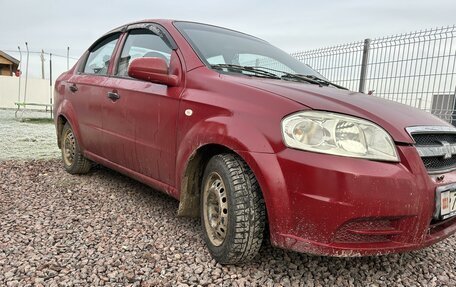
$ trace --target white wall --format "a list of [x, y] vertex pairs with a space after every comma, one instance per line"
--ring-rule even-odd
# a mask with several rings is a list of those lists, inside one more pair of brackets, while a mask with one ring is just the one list
[[[0, 108], [16, 108], [14, 102], [24, 102], [25, 84], [25, 76], [22, 76], [20, 80], [21, 86], [20, 91], [21, 95], [19, 101], [19, 78], [14, 76], [13, 77], [5, 76], [0, 76]], [[50, 102], [51, 89], [50, 85], [49, 80], [45, 80], [33, 78], [29, 78], [27, 82], [27, 88], [26, 103], [32, 103], [49, 104]], [[27, 108], [40, 109], [46, 109], [43, 107], [30, 106]], [[52, 94], [53, 92], [53, 86], [52, 88]]]

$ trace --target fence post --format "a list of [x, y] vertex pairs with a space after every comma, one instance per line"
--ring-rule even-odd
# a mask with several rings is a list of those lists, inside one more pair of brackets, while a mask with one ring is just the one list
[[[24, 94], [24, 98], [23, 103], [25, 103], [26, 102], [27, 92], [28, 74], [29, 62], [29, 56], [30, 52], [28, 47], [28, 43], [26, 41], [25, 43], [27, 52], [26, 65], [26, 69], [25, 74], [26, 72], [25, 81]], [[24, 107], [25, 109], [25, 106]]]
[[21, 83], [22, 67], [22, 52], [20, 48], [20, 46], [18, 46], [18, 48], [20, 56], [20, 60], [19, 65], [17, 69], [19, 70], [19, 79], [18, 96], [18, 101], [16, 102], [20, 103], [21, 101]]
[[361, 70], [359, 86], [359, 92], [363, 93], [365, 92], [365, 88], [367, 71], [368, 62], [371, 39], [370, 40], [369, 38], [364, 40], [364, 46], [362, 60], [361, 66]]

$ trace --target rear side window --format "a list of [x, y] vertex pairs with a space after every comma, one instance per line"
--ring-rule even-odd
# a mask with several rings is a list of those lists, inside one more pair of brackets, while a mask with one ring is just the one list
[[96, 45], [91, 49], [86, 62], [83, 72], [87, 74], [107, 75], [107, 73], [110, 62], [111, 57], [114, 50], [120, 34], [118, 34], [108, 37]]
[[136, 29], [130, 31], [125, 42], [117, 67], [116, 76], [128, 77], [128, 67], [132, 60], [143, 57], [158, 57], [164, 59], [169, 66], [172, 49], [162, 38], [153, 32], [147, 29]]

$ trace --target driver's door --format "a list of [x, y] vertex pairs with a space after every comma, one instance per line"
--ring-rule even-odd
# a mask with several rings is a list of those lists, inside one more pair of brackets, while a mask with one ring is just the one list
[[[179, 58], [168, 42], [163, 39], [165, 33], [157, 34], [155, 29], [140, 28], [129, 30], [112, 77], [107, 82], [111, 92], [115, 92], [121, 97], [117, 102], [106, 106], [103, 113], [103, 126], [109, 133], [110, 141], [118, 143], [111, 152], [117, 152], [119, 159], [124, 160], [134, 170], [149, 177], [171, 185], [175, 184], [175, 170], [177, 118], [179, 99], [183, 87], [169, 87], [165, 85], [135, 79], [128, 76], [128, 67], [132, 60], [141, 57], [159, 57], [164, 59], [168, 64], [170, 71], [174, 69], [181, 69], [181, 64]], [[125, 154], [124, 147], [121, 143], [126, 141], [130, 144], [134, 140], [135, 154]], [[113, 119], [112, 114], [120, 116]]]

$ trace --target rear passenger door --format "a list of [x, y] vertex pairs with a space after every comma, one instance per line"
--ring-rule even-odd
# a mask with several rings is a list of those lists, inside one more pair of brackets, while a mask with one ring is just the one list
[[108, 71], [114, 51], [121, 33], [115, 33], [102, 38], [93, 44], [91, 48], [87, 51], [84, 59], [78, 68], [78, 70], [68, 81], [67, 90], [68, 99], [71, 102], [77, 116], [83, 149], [99, 156], [103, 156], [102, 129], [102, 106], [106, 99], [106, 91], [105, 84], [108, 78]]
[[[161, 28], [153, 24], [140, 28], [130, 29], [123, 44], [122, 50], [118, 58], [117, 64], [107, 85], [112, 91], [116, 91], [125, 102], [123, 119], [118, 118], [110, 123], [113, 127], [118, 125], [128, 127], [127, 135], [118, 135], [128, 137], [134, 134], [135, 141], [136, 163], [134, 169], [142, 174], [165, 183], [174, 185], [176, 148], [177, 118], [179, 99], [182, 87], [169, 87], [165, 85], [134, 79], [128, 76], [128, 67], [133, 59], [141, 57], [158, 57], [164, 59], [168, 64], [171, 73], [182, 75], [182, 69], [180, 60], [172, 45], [171, 41]], [[109, 112], [104, 115], [112, 120]]]

